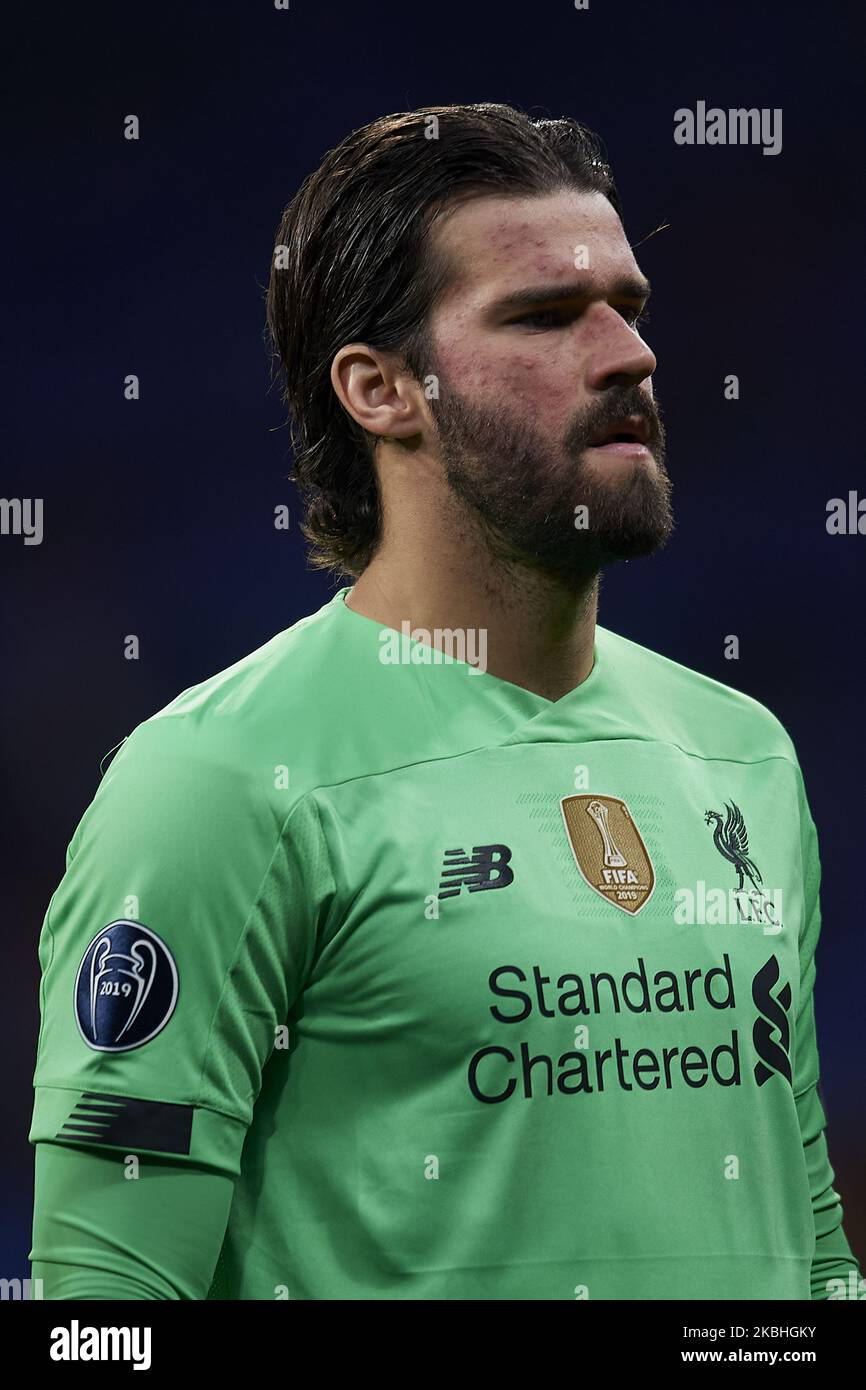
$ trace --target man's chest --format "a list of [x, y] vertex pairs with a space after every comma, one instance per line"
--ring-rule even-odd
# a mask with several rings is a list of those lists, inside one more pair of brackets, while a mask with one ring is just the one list
[[308, 1000], [322, 1018], [332, 1011], [371, 1040], [425, 1039], [443, 1054], [464, 1057], [467, 1036], [481, 1048], [547, 1041], [552, 1056], [592, 1043], [600, 1048], [690, 1044], [709, 1058], [714, 1042], [755, 1021], [756, 1011], [787, 1020], [799, 991], [797, 941], [804, 922], [798, 805], [793, 769], [781, 758], [746, 764], [700, 759], [663, 744], [618, 739], [597, 744], [538, 744], [491, 749], [359, 781], [329, 792], [321, 810], [338, 892], [326, 945], [317, 960]]

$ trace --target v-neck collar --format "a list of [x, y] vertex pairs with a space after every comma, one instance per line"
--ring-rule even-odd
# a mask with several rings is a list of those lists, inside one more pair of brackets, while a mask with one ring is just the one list
[[[585, 680], [556, 700], [552, 700], [486, 671], [481, 672], [457, 658], [428, 662], [412, 663], [410, 668], [423, 679], [424, 673], [435, 670], [437, 677], [446, 671], [453, 673], [446, 679], [444, 691], [439, 679], [424, 681], [425, 694], [436, 704], [439, 692], [445, 695], [452, 710], [456, 681], [462, 681], [465, 699], [460, 705], [468, 703], [488, 713], [500, 738], [508, 727], [512, 732], [505, 736], [504, 742], [518, 741], [528, 727], [537, 723], [554, 725], [561, 714], [566, 714], [572, 704], [592, 702], [603, 678], [603, 661], [600, 652], [604, 630], [596, 625], [593, 666]], [[336, 608], [341, 624], [348, 623], [355, 632], [363, 631], [361, 624], [378, 632], [391, 631], [412, 647], [432, 651], [438, 650], [348, 606], [345, 600], [355, 586], [344, 586], [334, 594], [330, 606]]]

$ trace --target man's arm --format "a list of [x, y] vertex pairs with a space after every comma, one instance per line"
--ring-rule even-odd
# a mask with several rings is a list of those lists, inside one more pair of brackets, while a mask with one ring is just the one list
[[816, 950], [821, 928], [820, 895], [821, 870], [816, 829], [807, 802], [801, 778], [801, 839], [803, 859], [804, 925], [799, 947], [801, 982], [800, 997], [795, 1031], [796, 1047], [794, 1077], [794, 1095], [801, 1131], [816, 1233], [816, 1243], [811, 1272], [811, 1295], [813, 1300], [826, 1300], [847, 1286], [852, 1272], [860, 1279], [858, 1261], [850, 1248], [842, 1225], [843, 1211], [839, 1196], [833, 1187], [834, 1173], [830, 1163], [825, 1130], [826, 1116], [820, 1093], [820, 1070], [817, 1045], [814, 1000], [816, 969]]
[[228, 1218], [235, 1183], [230, 1175], [203, 1167], [143, 1156], [135, 1173], [123, 1154], [40, 1142], [36, 1147], [35, 1199], [32, 1252], [33, 1278], [42, 1281], [41, 1298], [57, 1300], [202, 1300], [208, 1296]]
[[232, 1191], [264, 1072], [317, 948], [313, 888], [328, 891], [331, 881], [317, 816], [302, 796], [277, 792], [267, 766], [251, 758], [232, 721], [170, 712], [140, 725], [112, 763], [70, 846], [66, 872], [49, 906], [40, 940], [41, 1018], [31, 1139], [37, 1149], [32, 1259], [50, 1297], [206, 1298], [227, 1227]]
[[[860, 1271], [857, 1260], [850, 1248], [843, 1227], [843, 1209], [838, 1195], [832, 1186], [835, 1176], [830, 1163], [825, 1133], [826, 1117], [821, 1101], [820, 1086], [811, 1089], [796, 1101], [804, 1147], [816, 1233], [816, 1245], [811, 1274], [812, 1300], [827, 1300], [835, 1290], [848, 1289], [850, 1272], [854, 1271], [859, 1283]], [[841, 1286], [830, 1282], [842, 1280]]]

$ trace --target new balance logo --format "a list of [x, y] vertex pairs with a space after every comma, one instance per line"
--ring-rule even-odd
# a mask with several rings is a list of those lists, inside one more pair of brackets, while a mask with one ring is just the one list
[[59, 1141], [102, 1144], [129, 1149], [150, 1149], [178, 1155], [189, 1155], [193, 1114], [192, 1105], [139, 1099], [102, 1093], [82, 1092], [56, 1137]]
[[502, 843], [473, 847], [471, 854], [467, 855], [463, 847], [445, 851], [444, 861], [438, 897], [443, 899], [458, 895], [464, 886], [471, 892], [505, 887], [512, 883], [514, 876], [513, 871], [508, 867], [512, 851]]
[[[776, 956], [772, 956], [755, 976], [752, 985], [752, 997], [759, 1014], [753, 1028], [753, 1043], [760, 1060], [755, 1067], [756, 1082], [760, 1087], [775, 1073], [780, 1074], [791, 1084], [792, 1078], [789, 1051], [790, 1032], [787, 1012], [791, 1004], [791, 988], [787, 981], [774, 998], [772, 991], [781, 977]], [[778, 1034], [778, 1042], [773, 1036], [774, 1028]]]

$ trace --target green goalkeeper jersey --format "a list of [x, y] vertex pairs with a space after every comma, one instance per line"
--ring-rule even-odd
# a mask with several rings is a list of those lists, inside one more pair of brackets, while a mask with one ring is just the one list
[[554, 702], [440, 652], [428, 634], [400, 634], [345, 606], [345, 587], [320, 609], [222, 673], [184, 692], [125, 740], [76, 832], [41, 934], [42, 1008], [31, 1140], [205, 1166], [236, 1177], [233, 1203], [209, 1297], [237, 1299], [807, 1299], [815, 1296], [815, 1241], [842, 1228], [825, 1141], [813, 1004], [820, 873], [815, 830], [794, 748], [781, 723], [756, 701], [598, 626], [591, 675]]

